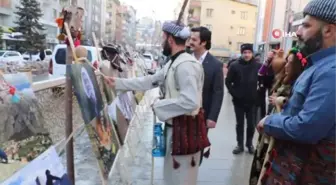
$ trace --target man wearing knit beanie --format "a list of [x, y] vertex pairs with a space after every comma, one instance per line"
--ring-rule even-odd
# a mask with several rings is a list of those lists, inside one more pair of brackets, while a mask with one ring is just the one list
[[258, 102], [257, 86], [258, 82], [258, 71], [261, 66], [262, 65], [254, 60], [253, 55], [253, 45], [248, 43], [241, 45], [241, 51], [242, 55], [238, 61], [231, 64], [229, 68], [225, 82], [229, 92], [232, 95], [237, 125], [236, 123], [237, 147], [233, 150], [233, 154], [241, 154], [244, 150], [244, 128], [245, 116], [247, 121], [246, 141], [245, 145], [247, 148], [249, 153], [254, 154], [254, 148], [252, 142], [253, 137], [255, 128], [256, 116], [256, 106]]
[[299, 58], [302, 64], [306, 69], [297, 80], [293, 86], [292, 94], [286, 105], [281, 113], [270, 115], [261, 120], [257, 126], [258, 131], [273, 137], [275, 140], [272, 152], [276, 150], [277, 156], [271, 156], [268, 162], [274, 166], [280, 167], [274, 171], [273, 168], [267, 174], [263, 174], [258, 178], [263, 180], [265, 185], [269, 185], [288, 179], [284, 184], [301, 185], [313, 184], [318, 185], [328, 185], [335, 184], [335, 160], [335, 140], [336, 136], [335, 132], [336, 128], [335, 105], [336, 63], [336, 0], [311, 0], [304, 9], [304, 20], [297, 32], [302, 53]]

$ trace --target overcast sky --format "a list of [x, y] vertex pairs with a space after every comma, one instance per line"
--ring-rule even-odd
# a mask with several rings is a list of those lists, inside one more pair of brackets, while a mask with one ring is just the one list
[[147, 16], [155, 16], [155, 19], [160, 20], [172, 20], [174, 17], [174, 10], [177, 6], [177, 2], [182, 0], [122, 0], [122, 2], [124, 2], [134, 7], [137, 11], [137, 19]]

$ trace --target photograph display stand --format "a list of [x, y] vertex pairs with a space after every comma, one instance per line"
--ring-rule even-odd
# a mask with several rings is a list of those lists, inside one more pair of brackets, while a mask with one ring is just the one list
[[[118, 169], [120, 175], [120, 179], [122, 182], [126, 181], [126, 184], [130, 184], [130, 177], [126, 174], [130, 174], [126, 172], [130, 171], [128, 170], [127, 170], [125, 165], [121, 163], [119, 163], [118, 162], [118, 160], [120, 157], [121, 150], [123, 150], [124, 146], [123, 147], [118, 139], [118, 142], [119, 150], [115, 158], [114, 164], [111, 169], [109, 174], [109, 178], [115, 169]], [[98, 42], [96, 36], [94, 32], [92, 32], [92, 36], [94, 44], [95, 45], [98, 58], [100, 64], [102, 63], [102, 59], [99, 51]], [[113, 91], [111, 91], [112, 95], [112, 99], [113, 99], [117, 98]], [[102, 76], [103, 74], [106, 78], [105, 74], [102, 73], [99, 68], [97, 69]], [[116, 165], [116, 163], [120, 164], [118, 165]], [[116, 135], [116, 132], [115, 133]]]

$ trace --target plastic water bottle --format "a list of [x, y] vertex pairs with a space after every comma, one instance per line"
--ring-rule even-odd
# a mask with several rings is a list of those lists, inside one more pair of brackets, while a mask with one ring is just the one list
[[160, 123], [156, 123], [154, 126], [153, 142], [153, 146], [152, 155], [155, 157], [164, 157], [165, 155], [165, 142], [163, 133], [162, 124]]

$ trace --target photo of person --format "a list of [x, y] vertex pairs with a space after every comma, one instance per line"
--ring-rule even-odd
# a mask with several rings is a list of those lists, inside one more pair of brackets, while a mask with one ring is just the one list
[[17, 171], [24, 167], [49, 148], [53, 143], [48, 130], [45, 126], [46, 122], [41, 105], [34, 93], [31, 82], [30, 74], [26, 73], [17, 73], [13, 74], [0, 74], [0, 104], [5, 106], [0, 107], [0, 128], [1, 132], [0, 137], [0, 183], [11, 176]]
[[96, 77], [92, 68], [88, 64], [84, 63], [85, 64], [74, 64], [67, 66], [67, 70], [69, 71], [74, 89], [74, 91], [81, 109], [83, 119], [85, 124], [89, 124], [95, 117], [99, 115], [100, 112], [103, 108], [103, 102], [102, 98]]
[[53, 181], [61, 181], [62, 179], [58, 177], [52, 175], [50, 171], [51, 170], [46, 170], [46, 179], [47, 177], [46, 185], [53, 185]]
[[21, 169], [16, 172], [10, 177], [4, 181], [0, 181], [0, 185], [70, 185], [72, 184], [61, 161], [61, 160], [56, 151], [55, 147], [52, 146], [31, 162]]
[[104, 177], [107, 178], [110, 171], [111, 170], [118, 152], [120, 143], [116, 130], [108, 114], [107, 108], [105, 108], [91, 123], [86, 126], [87, 131], [95, 154], [97, 158], [99, 165]]

